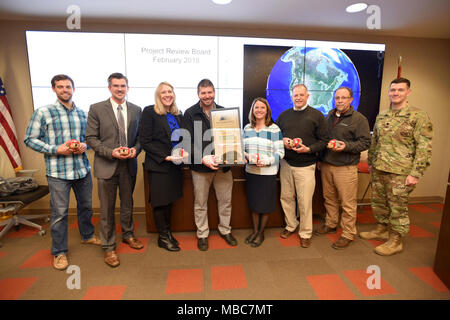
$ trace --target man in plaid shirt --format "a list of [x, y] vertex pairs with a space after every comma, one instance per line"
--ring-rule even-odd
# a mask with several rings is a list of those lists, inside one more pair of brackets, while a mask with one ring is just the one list
[[72, 100], [74, 89], [74, 82], [68, 75], [56, 75], [51, 80], [52, 90], [56, 93], [57, 99], [55, 103], [39, 108], [34, 111], [26, 131], [24, 142], [27, 146], [36, 151], [44, 154], [46, 169], [46, 174], [50, 191], [51, 226], [52, 244], [51, 252], [54, 257], [53, 266], [59, 270], [65, 270], [68, 266], [67, 254], [68, 250], [68, 211], [70, 195], [70, 190], [73, 189], [77, 202], [78, 225], [82, 243], [100, 245], [101, 241], [94, 233], [94, 227], [91, 221], [92, 215], [92, 181], [89, 162], [86, 153], [87, 146], [85, 142], [86, 123], [87, 119], [85, 112], [77, 107]]

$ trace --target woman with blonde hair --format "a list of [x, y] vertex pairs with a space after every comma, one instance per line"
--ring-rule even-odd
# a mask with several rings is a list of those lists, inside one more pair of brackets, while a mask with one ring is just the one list
[[145, 168], [148, 172], [149, 179], [150, 195], [149, 201], [152, 205], [155, 224], [159, 234], [158, 241], [158, 246], [170, 251], [180, 251], [179, 243], [173, 236], [170, 229], [171, 213], [172, 204], [178, 199], [182, 197], [182, 175], [180, 161], [179, 157], [173, 155], [173, 149], [180, 141], [179, 130], [182, 126], [182, 114], [178, 109], [176, 103], [176, 98], [173, 86], [166, 82], [162, 82], [157, 87], [155, 93], [155, 104], [144, 108], [139, 127], [139, 139], [142, 146], [146, 153], [145, 162]]

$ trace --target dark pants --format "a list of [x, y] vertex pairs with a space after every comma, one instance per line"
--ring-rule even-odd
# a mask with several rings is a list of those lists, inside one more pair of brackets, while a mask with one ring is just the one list
[[123, 232], [122, 236], [124, 240], [133, 237], [133, 230], [134, 228], [132, 219], [133, 207], [133, 196], [134, 185], [136, 180], [135, 177], [130, 176], [126, 161], [120, 161], [115, 173], [110, 179], [98, 179], [98, 194], [100, 202], [100, 236], [102, 243], [102, 248], [106, 251], [111, 251], [116, 249], [116, 237], [115, 218], [114, 214], [116, 202], [117, 188], [119, 188], [120, 206], [120, 224]]

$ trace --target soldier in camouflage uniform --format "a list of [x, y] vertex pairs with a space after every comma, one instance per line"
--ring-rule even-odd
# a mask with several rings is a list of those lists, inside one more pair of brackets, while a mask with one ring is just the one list
[[375, 230], [360, 233], [360, 237], [364, 239], [377, 239], [387, 241], [374, 249], [376, 253], [382, 255], [391, 255], [402, 251], [402, 239], [409, 231], [410, 222], [408, 214], [408, 203], [409, 195], [414, 189], [419, 179], [430, 164], [432, 144], [432, 124], [427, 114], [419, 109], [409, 106], [406, 99], [410, 94], [410, 80], [403, 78], [397, 78], [391, 82], [389, 93], [391, 108], [386, 112], [379, 114], [374, 127], [371, 145], [368, 157], [369, 168], [372, 172], [372, 209], [377, 222]]

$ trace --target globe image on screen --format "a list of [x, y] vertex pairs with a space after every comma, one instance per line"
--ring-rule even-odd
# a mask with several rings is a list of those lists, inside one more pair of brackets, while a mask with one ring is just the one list
[[305, 84], [308, 89], [309, 95], [308, 104], [321, 112], [325, 115], [335, 107], [334, 102], [334, 91], [341, 86], [346, 86], [353, 90], [353, 100], [352, 105], [356, 111], [359, 104], [360, 98], [360, 82], [357, 70], [351, 60], [344, 52], [339, 49], [333, 48], [293, 47], [284, 53], [274, 65], [268, 78], [266, 92], [266, 97], [272, 110], [272, 115], [274, 120], [278, 117], [281, 112], [293, 106], [290, 89], [297, 84]]

